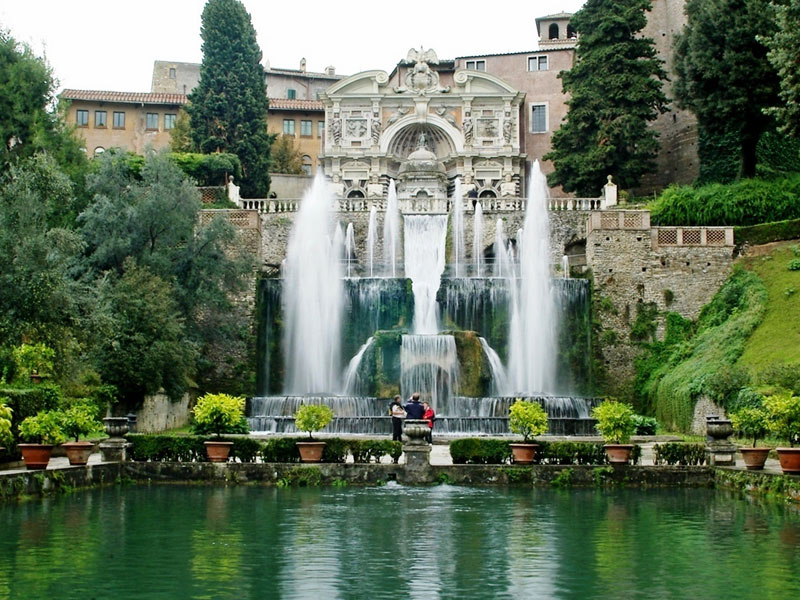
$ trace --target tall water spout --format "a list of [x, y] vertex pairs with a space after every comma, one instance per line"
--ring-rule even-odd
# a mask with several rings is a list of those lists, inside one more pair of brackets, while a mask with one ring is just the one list
[[367, 238], [367, 251], [368, 271], [368, 275], [370, 278], [374, 277], [375, 247], [377, 231], [377, 207], [373, 205], [370, 210]]
[[546, 180], [537, 161], [533, 165], [523, 230], [518, 248], [519, 255], [520, 275], [512, 289], [512, 313], [509, 340], [509, 374], [510, 384], [516, 394], [554, 393], [557, 346], [557, 326], [550, 271], [550, 242], [549, 221], [547, 208], [548, 190]]
[[438, 305], [436, 299], [445, 265], [447, 222], [447, 215], [407, 215], [404, 220], [404, 263], [406, 276], [411, 279], [414, 298], [414, 332], [418, 334], [434, 334], [438, 332]]
[[340, 261], [341, 249], [333, 246], [331, 209], [333, 201], [324, 178], [320, 171], [302, 202], [289, 238], [284, 272], [283, 309], [285, 325], [286, 373], [285, 385], [287, 393], [298, 394], [329, 392], [339, 390], [341, 326], [343, 307], [342, 271]]
[[493, 271], [493, 276], [501, 278], [506, 277], [510, 278], [513, 273], [513, 265], [511, 253], [508, 242], [504, 232], [504, 223], [502, 219], [498, 218], [495, 228], [495, 234], [494, 249], [495, 259]]
[[483, 210], [480, 202], [476, 202], [474, 214], [473, 235], [473, 266], [474, 268], [473, 275], [477, 277], [481, 277], [483, 268]]
[[397, 197], [396, 188], [394, 180], [390, 180], [388, 192], [386, 212], [384, 216], [383, 235], [383, 253], [385, 269], [385, 275], [393, 277], [397, 277], [396, 269], [398, 256], [400, 233], [400, 216]]
[[452, 261], [454, 268], [454, 277], [461, 277], [465, 275], [462, 272], [465, 253], [463, 198], [460, 177], [455, 180], [455, 188], [453, 200], [452, 233], [453, 250], [452, 251]]
[[562, 255], [561, 263], [561, 267], [562, 273], [563, 278], [570, 278], [569, 265], [569, 257], [566, 255]]
[[352, 268], [356, 255], [356, 251], [354, 237], [354, 231], [353, 222], [347, 224], [344, 246], [345, 244], [345, 259], [347, 267], [346, 272], [347, 278], [351, 277]]

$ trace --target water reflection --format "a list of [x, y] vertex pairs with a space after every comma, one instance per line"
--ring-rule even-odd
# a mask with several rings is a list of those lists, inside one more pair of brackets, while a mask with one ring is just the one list
[[0, 511], [0, 600], [19, 598], [353, 598], [514, 598], [607, 597], [790, 598], [800, 593], [800, 583], [795, 575], [800, 564], [800, 520], [797, 509], [780, 505], [762, 505], [708, 490], [577, 490], [565, 491], [455, 487], [408, 487], [392, 484], [377, 488], [282, 489], [260, 488], [137, 487], [103, 490], [37, 503], [3, 507]]

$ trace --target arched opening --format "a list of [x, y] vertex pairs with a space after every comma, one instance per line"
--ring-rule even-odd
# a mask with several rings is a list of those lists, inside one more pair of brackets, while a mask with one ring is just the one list
[[305, 175], [312, 175], [312, 161], [311, 157], [307, 155], [302, 155], [302, 169]]
[[571, 39], [575, 39], [577, 36], [577, 34], [575, 30], [570, 23], [567, 26], [567, 38]]
[[106, 151], [105, 150], [102, 146], [99, 146], [94, 149], [94, 156], [98, 156]]
[[554, 23], [549, 26], [549, 31], [548, 36], [550, 40], [560, 39], [559, 38], [559, 28], [558, 24]]
[[400, 159], [405, 159], [410, 154], [417, 149], [421, 133], [425, 135], [426, 147], [440, 159], [455, 153], [455, 148], [449, 136], [440, 128], [429, 123], [413, 123], [403, 128], [394, 135], [388, 149], [389, 153]]
[[350, 190], [347, 194], [347, 198], [357, 199], [361, 199], [366, 198], [364, 194], [361, 190], [353, 189], [354, 190]]
[[481, 198], [496, 198], [497, 196], [496, 192], [493, 190], [487, 189], [481, 190], [478, 197]]

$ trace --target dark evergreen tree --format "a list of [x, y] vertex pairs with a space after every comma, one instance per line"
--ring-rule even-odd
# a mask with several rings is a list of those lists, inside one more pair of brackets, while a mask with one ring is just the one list
[[576, 192], [579, 196], [593, 197], [599, 194], [610, 173], [622, 188], [637, 187], [643, 174], [654, 170], [654, 160], [659, 147], [656, 133], [647, 125], [666, 109], [667, 99], [663, 92], [662, 80], [667, 78], [651, 39], [638, 35], [647, 22], [645, 12], [651, 8], [651, 0], [589, 0], [572, 18], [571, 23], [579, 35], [576, 63], [573, 68], [560, 74], [565, 94], [569, 95], [567, 119], [552, 136], [552, 151], [543, 158], [554, 162], [555, 170], [548, 178], [550, 185], [562, 185], [566, 192]]
[[198, 85], [190, 95], [190, 103], [186, 108], [191, 118], [192, 139], [196, 147], [205, 153], [218, 152], [230, 152], [238, 156], [242, 165], [243, 179], [241, 183], [243, 196], [266, 198], [269, 190], [269, 169], [270, 138], [267, 133], [267, 114], [268, 104], [264, 70], [260, 63], [261, 53], [249, 15], [239, 0], [208, 0], [203, 12], [201, 30], [203, 57]]
[[767, 49], [757, 36], [773, 31], [776, 24], [768, 0], [688, 0], [686, 8], [689, 23], [675, 42], [675, 63], [678, 76], [675, 88], [680, 105], [694, 112], [697, 117], [701, 140], [699, 151], [704, 179], [726, 180], [725, 169], [721, 168], [717, 177], [702, 165], [717, 162], [720, 145], [726, 137], [735, 139], [739, 155], [739, 176], [752, 177], [756, 172], [756, 149], [762, 134], [773, 126], [772, 118], [764, 112], [766, 108], [777, 104], [778, 78], [775, 69], [767, 59]]
[[769, 35], [766, 31], [762, 40], [769, 49], [768, 59], [780, 77], [780, 103], [770, 111], [777, 117], [782, 131], [800, 139], [800, 0], [788, 0], [786, 5], [773, 5], [776, 12], [777, 27]]

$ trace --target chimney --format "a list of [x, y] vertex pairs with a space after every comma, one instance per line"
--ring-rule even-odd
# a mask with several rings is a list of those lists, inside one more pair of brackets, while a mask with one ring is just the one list
[[305, 58], [301, 58], [300, 65], [300, 71], [304, 73], [306, 72], [306, 60]]
[[325, 69], [325, 74], [329, 76], [334, 76], [335, 74], [335, 67], [333, 66], [327, 66]]

